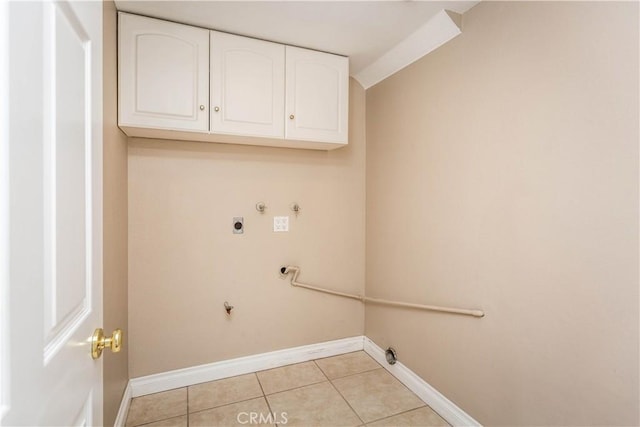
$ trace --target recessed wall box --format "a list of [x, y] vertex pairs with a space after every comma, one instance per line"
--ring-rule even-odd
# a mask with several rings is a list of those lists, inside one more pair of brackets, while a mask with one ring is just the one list
[[234, 234], [243, 234], [244, 230], [244, 221], [243, 217], [234, 217], [233, 220], [233, 226], [232, 230]]

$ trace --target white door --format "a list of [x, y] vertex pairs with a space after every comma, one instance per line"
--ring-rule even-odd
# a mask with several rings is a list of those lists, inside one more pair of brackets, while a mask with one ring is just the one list
[[348, 143], [348, 58], [311, 50], [286, 46], [286, 138], [291, 139], [343, 143]]
[[119, 43], [119, 125], [125, 126], [208, 132], [209, 128], [209, 30], [125, 13], [119, 13], [118, 31]]
[[5, 41], [0, 55], [9, 62], [0, 81], [3, 107], [0, 111], [1, 127], [3, 195], [0, 201], [3, 228], [0, 242], [2, 259], [2, 324], [0, 340], [0, 403], [3, 425], [98, 425], [102, 423], [102, 362], [90, 357], [90, 337], [102, 319], [102, 2], [17, 2], [2, 3], [0, 30]]
[[283, 45], [250, 38], [212, 31], [211, 38], [211, 131], [215, 133], [229, 133], [233, 134], [284, 138], [284, 93], [285, 71], [285, 49]]

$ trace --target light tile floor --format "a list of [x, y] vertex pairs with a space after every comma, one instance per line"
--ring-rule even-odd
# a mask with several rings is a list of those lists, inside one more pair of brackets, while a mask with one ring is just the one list
[[242, 426], [263, 425], [298, 426], [449, 426], [443, 419], [363, 351], [341, 355], [272, 369], [135, 398], [131, 403], [126, 423], [127, 427], [141, 426], [152, 427]]

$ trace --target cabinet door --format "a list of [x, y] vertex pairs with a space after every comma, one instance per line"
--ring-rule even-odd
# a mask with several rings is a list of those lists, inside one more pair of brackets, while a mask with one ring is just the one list
[[217, 133], [227, 133], [284, 138], [284, 109], [285, 47], [279, 44], [212, 31], [211, 40], [211, 131]]
[[347, 143], [348, 137], [348, 58], [336, 55], [287, 46], [286, 51], [286, 139], [294, 139], [342, 143]]
[[123, 126], [133, 126], [208, 132], [209, 68], [209, 30], [123, 13], [119, 13], [119, 124]]

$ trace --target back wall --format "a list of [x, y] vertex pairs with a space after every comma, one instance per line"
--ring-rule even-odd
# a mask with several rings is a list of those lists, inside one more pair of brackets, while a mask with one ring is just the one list
[[[221, 360], [364, 334], [364, 309], [360, 303], [293, 287], [279, 276], [279, 266], [290, 264], [301, 266], [300, 280], [353, 293], [364, 293], [365, 150], [364, 131], [364, 89], [351, 79], [350, 86], [349, 146], [329, 152], [176, 141], [129, 139], [129, 371], [132, 378]], [[290, 231], [285, 234], [272, 232], [273, 216], [290, 216]], [[244, 216], [245, 234], [232, 235], [232, 217]], [[258, 213], [254, 204], [261, 201], [267, 204], [266, 214]], [[231, 316], [227, 316], [223, 306], [225, 300], [234, 306]], [[294, 201], [303, 208], [297, 216], [289, 209]]]

